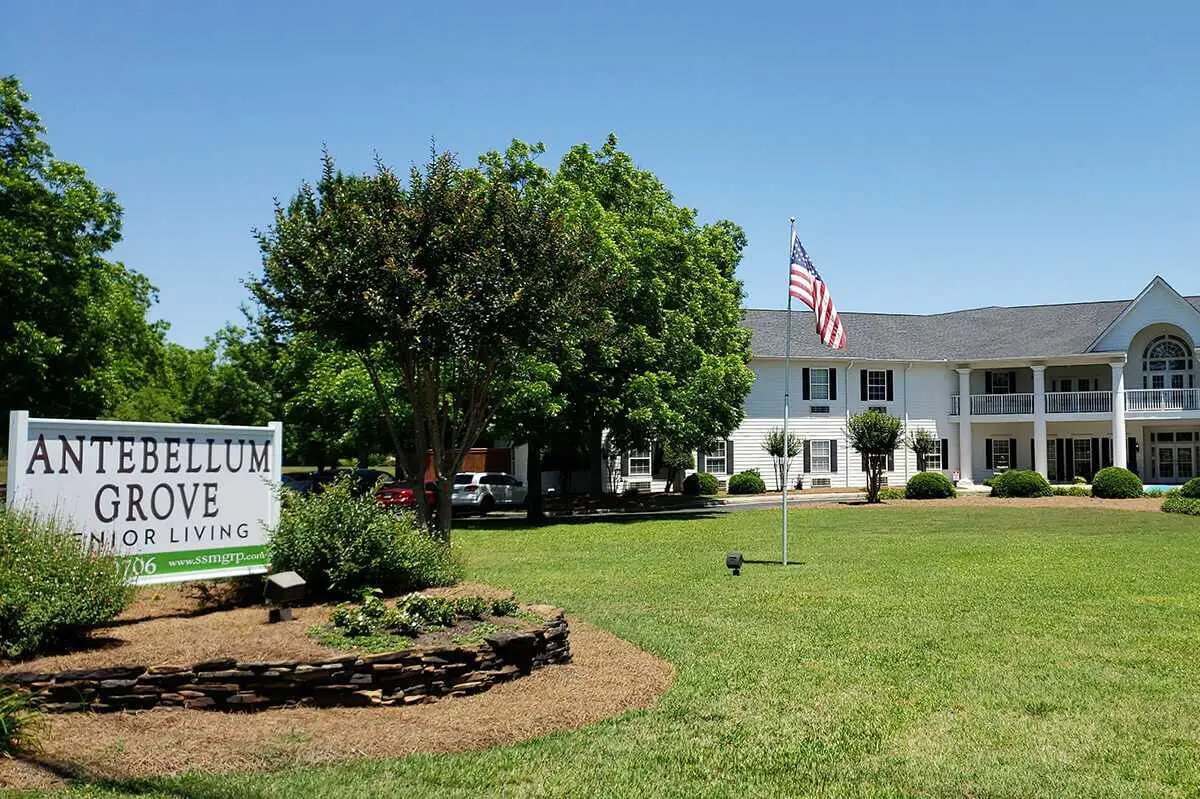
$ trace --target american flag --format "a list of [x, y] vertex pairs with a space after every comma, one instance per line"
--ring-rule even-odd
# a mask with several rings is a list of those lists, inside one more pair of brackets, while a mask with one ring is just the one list
[[801, 301], [814, 311], [816, 319], [816, 332], [825, 345], [833, 349], [843, 349], [847, 346], [845, 332], [826, 285], [809, 257], [800, 240], [793, 231], [792, 240], [789, 291], [790, 296]]

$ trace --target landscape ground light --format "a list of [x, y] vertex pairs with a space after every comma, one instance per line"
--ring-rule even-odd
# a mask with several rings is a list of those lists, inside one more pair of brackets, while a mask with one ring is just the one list
[[727, 553], [725, 557], [725, 564], [730, 570], [733, 576], [739, 576], [744, 561], [741, 552], [735, 551]]
[[292, 620], [293, 612], [290, 605], [303, 600], [307, 591], [306, 582], [296, 571], [286, 571], [273, 574], [267, 576], [265, 585], [264, 596], [267, 603], [275, 606], [270, 609], [268, 621], [272, 623]]

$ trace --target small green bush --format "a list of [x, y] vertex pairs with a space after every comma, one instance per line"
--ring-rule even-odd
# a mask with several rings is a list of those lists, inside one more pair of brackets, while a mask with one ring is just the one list
[[940, 472], [933, 471], [917, 472], [909, 479], [905, 491], [906, 499], [936, 499], [953, 497], [957, 494], [952, 484], [948, 478]]
[[880, 488], [879, 493], [879, 498], [881, 501], [905, 499], [907, 494], [906, 489], [899, 487], [891, 487], [885, 486]]
[[1143, 484], [1139, 477], [1130, 470], [1119, 467], [1107, 467], [1097, 472], [1092, 481], [1092, 495], [1099, 498], [1105, 498], [1116, 499], [1141, 497], [1144, 490]]
[[496, 616], [511, 616], [517, 613], [519, 605], [515, 597], [509, 597], [492, 600], [491, 608], [492, 614]]
[[1190, 499], [1200, 499], [1200, 477], [1195, 477], [1191, 479], [1179, 489], [1180, 496]]
[[719, 482], [715, 476], [706, 472], [694, 472], [686, 477], [683, 483], [683, 494], [690, 496], [712, 496], [717, 494], [719, 490]]
[[419, 593], [412, 593], [399, 598], [396, 603], [397, 609], [421, 621], [428, 627], [446, 627], [453, 624], [457, 614], [456, 601], [443, 597], [434, 597]]
[[1019, 497], [1045, 497], [1052, 496], [1052, 490], [1045, 478], [1035, 471], [1023, 470], [1009, 470], [993, 478], [991, 496], [1004, 498]]
[[1051, 488], [1054, 496], [1087, 497], [1092, 495], [1087, 487], [1074, 484], [1070, 486], [1055, 486]]
[[39, 735], [42, 730], [42, 719], [36, 712], [32, 697], [26, 691], [6, 686], [0, 686], [0, 757], [7, 757], [22, 752], [27, 752], [37, 748]]
[[1175, 495], [1166, 497], [1161, 508], [1165, 512], [1183, 514], [1193, 516], [1200, 516], [1200, 499], [1185, 497], [1181, 495]]
[[389, 595], [434, 586], [450, 585], [462, 578], [462, 565], [450, 548], [426, 532], [410, 513], [400, 513], [380, 507], [371, 497], [358, 498], [353, 495], [351, 480], [339, 479], [319, 493], [304, 495], [289, 493], [284, 495], [280, 521], [273, 532], [270, 544], [272, 571], [294, 570], [306, 579], [311, 596], [357, 597], [366, 589], [374, 587]]
[[1088, 483], [1087, 479], [1081, 476], [1077, 475], [1073, 477], [1073, 483], [1077, 485], [1085, 485]]
[[765, 483], [757, 469], [750, 469], [731, 476], [728, 481], [728, 494], [760, 494], [766, 491]]
[[93, 628], [114, 618], [132, 601], [133, 589], [125, 583], [113, 555], [85, 551], [71, 532], [60, 522], [23, 511], [0, 509], [0, 655], [9, 658], [22, 658], [77, 639]]
[[491, 611], [493, 603], [483, 597], [476, 595], [460, 597], [454, 600], [455, 611], [458, 616], [463, 617], [477, 619], [481, 619]]

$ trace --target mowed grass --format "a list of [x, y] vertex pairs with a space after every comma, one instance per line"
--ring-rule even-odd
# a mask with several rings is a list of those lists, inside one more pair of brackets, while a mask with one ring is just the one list
[[1194, 796], [1200, 794], [1200, 522], [1171, 515], [1104, 510], [941, 506], [934, 508], [858, 508], [792, 511], [793, 554], [801, 565], [748, 565], [741, 577], [730, 577], [722, 564], [725, 551], [740, 548], [748, 558], [778, 557], [778, 512], [743, 512], [673, 520], [559, 525], [538, 529], [497, 527], [460, 531], [473, 578], [514, 589], [522, 599], [552, 602], [675, 663], [678, 681], [658, 708], [504, 749], [449, 756], [425, 756], [247, 776], [195, 776], [110, 788], [166, 796], [374, 797], [527, 796], [790, 796], [869, 797]]

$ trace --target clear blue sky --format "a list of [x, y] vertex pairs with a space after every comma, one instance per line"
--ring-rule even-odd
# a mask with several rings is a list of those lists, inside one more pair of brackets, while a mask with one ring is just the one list
[[171, 322], [173, 339], [193, 346], [231, 318], [248, 295], [239, 281], [259, 267], [251, 229], [269, 223], [272, 202], [315, 174], [323, 141], [346, 169], [367, 169], [374, 151], [399, 167], [427, 156], [431, 138], [470, 159], [515, 137], [546, 142], [550, 165], [574, 142], [599, 143], [609, 131], [704, 219], [729, 218], [744, 226], [751, 241], [741, 268], [749, 307], [782, 307], [786, 300], [787, 217], [793, 215], [841, 310], [927, 312], [975, 306], [1131, 297], [1158, 272], [1183, 293], [1200, 293], [1200, 4], [1192, 2], [997, 2], [718, 3], [84, 2], [5, 0], [0, 28], [0, 71], [17, 73], [31, 94], [59, 157], [82, 163], [97, 182], [116, 191], [125, 208], [125, 239], [115, 255], [150, 277], [162, 293], [155, 314]]

